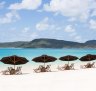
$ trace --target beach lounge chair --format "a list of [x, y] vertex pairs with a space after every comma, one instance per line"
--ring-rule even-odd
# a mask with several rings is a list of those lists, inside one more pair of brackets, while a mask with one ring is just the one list
[[47, 65], [46, 67], [42, 66], [41, 70], [40, 68], [41, 71], [39, 72], [51, 72], [50, 66], [52, 65]]
[[91, 68], [91, 63], [87, 63], [89, 64], [85, 65], [85, 68]]
[[85, 68], [91, 68], [91, 63], [87, 63], [87, 64], [79, 66], [84, 69]]
[[95, 68], [95, 63], [94, 61], [91, 65], [91, 68]]
[[68, 64], [65, 64], [65, 65], [61, 67], [59, 66], [56, 68], [61, 71], [68, 70], [70, 68]]
[[70, 68], [70, 70], [74, 70], [74, 63], [73, 63], [69, 66]]
[[15, 74], [19, 74], [18, 75], [22, 74], [21, 68], [23, 67], [17, 67], [16, 71], [15, 69]]
[[81, 68], [94, 68], [95, 66], [95, 62], [91, 63], [93, 64], [89, 63], [85, 64], [87, 65], [81, 65]]
[[14, 75], [15, 73], [15, 69], [11, 69], [10, 71], [10, 75]]
[[17, 67], [17, 69], [16, 70], [12, 68], [8, 68], [10, 73], [10, 75], [18, 75], [22, 74], [21, 68], [23, 67]]
[[1, 71], [3, 75], [9, 75], [10, 74], [8, 70], [3, 70], [5, 71]]
[[4, 71], [2, 71], [2, 74], [5, 75], [13, 75], [18, 74], [22, 74], [21, 69], [21, 67], [17, 67], [17, 69], [16, 70], [11, 67], [8, 67], [8, 69]]
[[8, 67], [8, 69], [3, 71], [2, 72], [3, 75], [10, 75], [10, 74], [12, 67]]
[[64, 66], [64, 70], [70, 70], [70, 66], [68, 64]]
[[57, 66], [59, 67], [57, 69], [62, 71], [67, 70], [73, 70], [74, 68], [74, 63], [70, 64], [72, 65], [65, 64], [65, 65], [61, 67]]
[[46, 72], [51, 72], [50, 66], [52, 65], [47, 65], [45, 69], [46, 69]]
[[45, 67], [42, 65], [41, 65], [37, 68], [32, 70], [35, 70], [33, 71], [37, 73], [42, 72], [51, 72], [50, 66], [52, 65], [48, 65]]
[[42, 67], [44, 66], [40, 65], [39, 66], [39, 67], [35, 69], [34, 70], [33, 68], [34, 72], [39, 73], [40, 72]]
[[43, 66], [40, 70], [40, 72], [46, 72], [46, 68], [44, 67]]

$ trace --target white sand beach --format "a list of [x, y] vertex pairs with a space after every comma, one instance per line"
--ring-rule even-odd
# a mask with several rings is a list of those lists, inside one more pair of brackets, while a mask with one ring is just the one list
[[96, 68], [91, 68], [89, 69], [83, 69], [73, 70], [63, 71], [53, 72], [37, 73], [30, 72], [29, 74], [17, 75], [0, 75], [0, 91], [96, 91]]

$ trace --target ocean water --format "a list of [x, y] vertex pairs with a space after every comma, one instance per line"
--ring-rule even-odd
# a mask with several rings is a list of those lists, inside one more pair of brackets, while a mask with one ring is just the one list
[[[22, 56], [27, 58], [29, 61], [29, 63], [27, 64], [33, 65], [37, 65], [40, 63], [36, 63], [32, 61], [31, 62], [32, 58], [43, 55], [44, 54], [45, 54], [56, 57], [57, 58], [61, 57], [62, 56], [68, 55], [72, 55], [76, 56], [80, 58], [80, 57], [85, 55], [88, 54], [96, 54], [96, 49], [83, 49], [79, 48], [81, 49], [74, 48], [70, 49], [66, 48], [62, 49], [51, 49], [41, 48], [35, 49], [27, 48], [23, 49], [15, 48], [1, 48], [0, 51], [0, 59], [3, 57], [14, 55]], [[57, 61], [50, 63], [53, 64], [59, 64], [63, 62], [59, 60], [58, 60]], [[0, 66], [2, 66], [2, 67], [6, 65], [0, 62]], [[75, 61], [78, 62], [79, 62], [79, 60]]]

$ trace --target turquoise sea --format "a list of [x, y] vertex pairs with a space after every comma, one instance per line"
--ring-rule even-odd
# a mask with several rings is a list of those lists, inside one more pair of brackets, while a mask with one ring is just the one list
[[[22, 56], [27, 58], [29, 61], [29, 63], [27, 64], [35, 65], [39, 64], [31, 61], [32, 59], [32, 58], [43, 55], [44, 54], [45, 54], [59, 58], [59, 57], [67, 55], [73, 55], [79, 57], [79, 58], [84, 55], [89, 54], [96, 54], [96, 49], [80, 49], [82, 48], [78, 49], [77, 48], [67, 49], [68, 48], [60, 49], [50, 49], [46, 48], [48, 49], [44, 48], [33, 49], [29, 48], [22, 49], [16, 48], [0, 48], [0, 59], [3, 57], [14, 55]], [[58, 60], [57, 61], [52, 63], [52, 64], [56, 63], [54, 64], [58, 64], [62, 62], [63, 61]], [[0, 63], [0, 66], [6, 66], [2, 63]], [[78, 62], [80, 61], [78, 60], [77, 60]]]

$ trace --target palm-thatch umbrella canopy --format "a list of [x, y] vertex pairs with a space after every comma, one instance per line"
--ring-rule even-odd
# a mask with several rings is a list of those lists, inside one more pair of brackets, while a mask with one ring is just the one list
[[28, 61], [26, 58], [14, 55], [13, 56], [3, 57], [0, 61], [4, 63], [5, 64], [9, 64], [14, 65], [14, 69], [15, 69], [15, 65], [17, 65], [26, 64]]
[[44, 67], [45, 67], [45, 63], [52, 62], [53, 62], [58, 59], [52, 56], [45, 55], [41, 55], [41, 56], [33, 58], [32, 61], [37, 62], [39, 62], [44, 63]]
[[88, 54], [84, 56], [79, 59], [81, 61], [85, 61], [83, 62], [88, 61], [92, 61], [96, 59], [96, 55]]
[[59, 60], [64, 61], [68, 61], [68, 65], [69, 65], [69, 61], [73, 61], [78, 59], [78, 57], [70, 55], [65, 56], [61, 57], [60, 56]]

